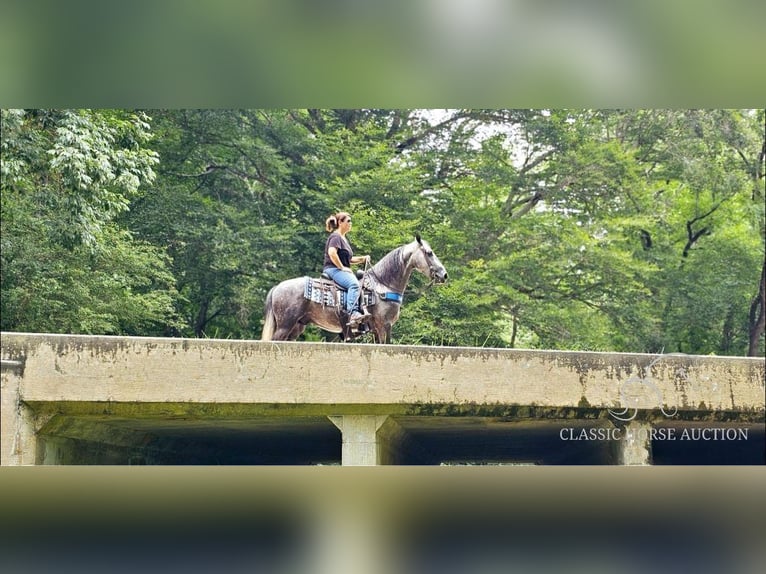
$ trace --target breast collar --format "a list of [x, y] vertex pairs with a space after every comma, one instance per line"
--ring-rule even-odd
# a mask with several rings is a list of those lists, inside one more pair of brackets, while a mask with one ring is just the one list
[[367, 283], [367, 288], [378, 294], [382, 300], [394, 302], [401, 305], [403, 302], [403, 293], [398, 292], [383, 284], [371, 268], [369, 270], [365, 275], [364, 283]]

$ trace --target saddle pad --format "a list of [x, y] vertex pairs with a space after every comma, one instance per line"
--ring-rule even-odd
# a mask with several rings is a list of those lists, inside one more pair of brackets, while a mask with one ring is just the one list
[[[331, 280], [319, 279], [306, 276], [305, 279], [304, 298], [321, 305], [325, 306], [340, 307], [345, 308], [346, 304], [347, 291], [341, 288]], [[374, 305], [376, 299], [373, 293], [363, 290], [362, 295], [365, 306]]]
[[[340, 290], [334, 282], [321, 279], [312, 278], [307, 276], [305, 280], [304, 298], [324, 306], [337, 306], [340, 304], [345, 304], [345, 291]], [[341, 296], [339, 298], [339, 290]]]

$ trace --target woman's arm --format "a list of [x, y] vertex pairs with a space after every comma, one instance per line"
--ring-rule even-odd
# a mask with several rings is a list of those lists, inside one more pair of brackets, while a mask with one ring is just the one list
[[342, 270], [346, 269], [343, 265], [338, 254], [338, 251], [336, 247], [330, 246], [327, 252], [330, 259], [337, 268]]

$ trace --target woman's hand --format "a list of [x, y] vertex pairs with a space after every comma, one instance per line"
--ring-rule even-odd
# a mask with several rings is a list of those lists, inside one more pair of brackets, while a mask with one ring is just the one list
[[356, 256], [351, 259], [351, 264], [357, 264], [368, 263], [372, 260], [371, 259], [370, 255], [366, 255], [362, 256]]

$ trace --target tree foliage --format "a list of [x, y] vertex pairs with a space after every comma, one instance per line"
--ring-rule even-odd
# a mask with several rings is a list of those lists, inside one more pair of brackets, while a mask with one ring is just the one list
[[151, 134], [146, 114], [118, 111], [54, 110], [2, 110], [2, 181], [1, 320], [3, 330], [120, 334], [161, 334], [177, 323], [175, 279], [168, 271], [164, 250], [138, 238], [116, 220], [140, 194], [141, 186], [153, 183], [157, 154], [146, 146]]
[[[269, 287], [286, 278], [319, 273], [326, 215], [341, 209], [354, 213], [355, 228], [350, 237], [357, 250], [376, 259], [420, 232], [432, 245], [450, 272], [450, 284], [430, 289], [425, 278], [414, 276], [393, 335], [396, 343], [762, 355], [766, 317], [764, 253], [764, 110], [489, 110], [277, 109], [273, 110], [158, 110], [149, 112], [74, 110], [2, 110], [2, 329], [254, 338], [260, 334], [263, 303]], [[304, 337], [322, 340], [324, 333], [309, 329]]]

